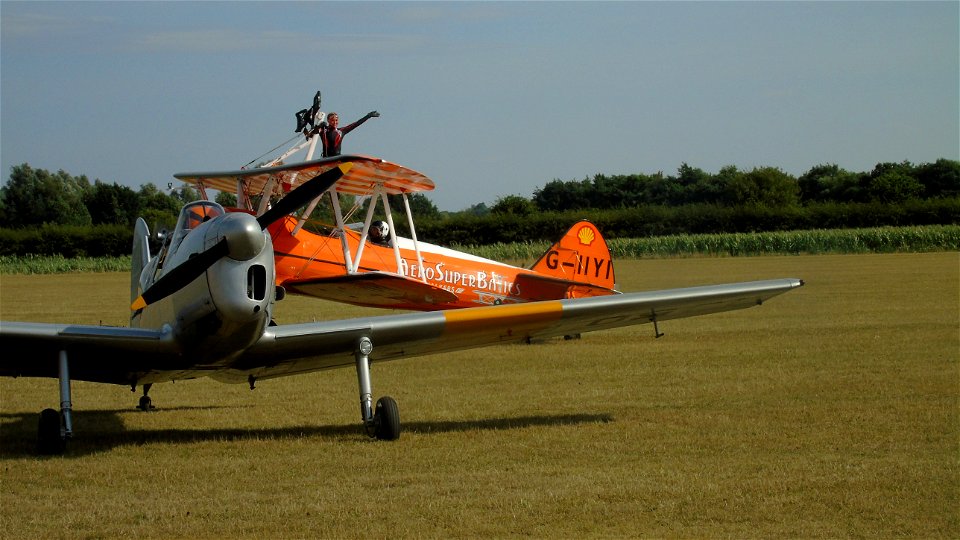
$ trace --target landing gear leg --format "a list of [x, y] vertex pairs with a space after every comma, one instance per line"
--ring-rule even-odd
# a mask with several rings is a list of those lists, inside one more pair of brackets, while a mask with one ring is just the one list
[[151, 410], [155, 408], [152, 404], [152, 399], [147, 395], [152, 386], [152, 383], [143, 385], [143, 395], [140, 399], [137, 408], [143, 411], [147, 411]]
[[355, 355], [359, 386], [361, 417], [368, 435], [379, 440], [395, 440], [399, 438], [401, 429], [400, 424], [398, 407], [394, 399], [386, 396], [381, 398], [377, 401], [375, 411], [372, 405], [372, 392], [370, 378], [370, 367], [369, 356], [373, 349], [373, 344], [369, 338], [364, 337], [359, 340]]
[[60, 351], [58, 359], [58, 373], [60, 396], [60, 413], [53, 409], [46, 409], [41, 412], [38, 429], [38, 451], [43, 454], [60, 454], [64, 452], [67, 440], [71, 439], [73, 434], [72, 421], [72, 406], [68, 359], [66, 351]]

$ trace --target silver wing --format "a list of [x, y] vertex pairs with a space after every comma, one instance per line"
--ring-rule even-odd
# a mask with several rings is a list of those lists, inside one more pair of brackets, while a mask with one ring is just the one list
[[175, 372], [189, 365], [189, 360], [180, 355], [170, 333], [147, 329], [120, 327], [9, 322], [0, 322], [0, 348], [5, 352], [0, 364], [0, 376], [58, 377], [57, 361], [59, 351], [68, 351], [71, 363], [71, 378], [75, 380], [120, 384], [132, 384], [149, 373], [158, 371]]
[[206, 365], [196, 363], [187, 351], [180, 350], [170, 332], [116, 327], [0, 322], [0, 347], [5, 352], [0, 363], [0, 376], [57, 377], [57, 357], [60, 350], [69, 352], [72, 379], [119, 384], [141, 384], [207, 376], [226, 382], [243, 382], [355, 365], [358, 341], [365, 337], [372, 341], [374, 348], [369, 356], [372, 361], [395, 360], [442, 352], [594, 331], [746, 308], [803, 285], [800, 279], [782, 279], [565, 300], [527, 303], [268, 327], [257, 343], [234, 357]]
[[365, 337], [372, 341], [373, 351], [369, 356], [372, 361], [393, 360], [449, 351], [581, 333], [746, 308], [803, 285], [800, 279], [772, 280], [577, 299], [537, 302], [366, 318], [338, 321], [270, 327], [260, 340], [227, 368], [210, 375], [225, 382], [241, 382], [340, 367], [354, 366], [358, 341]]

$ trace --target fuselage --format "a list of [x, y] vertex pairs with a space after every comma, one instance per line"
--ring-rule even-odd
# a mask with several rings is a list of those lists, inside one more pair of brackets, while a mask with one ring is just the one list
[[136, 312], [131, 317], [130, 326], [170, 331], [186, 360], [194, 363], [214, 366], [227, 362], [259, 339], [270, 320], [275, 296], [275, 276], [273, 251], [269, 235], [262, 231], [255, 218], [249, 214], [231, 213], [220, 215], [191, 227], [179, 223], [169, 244], [143, 268], [140, 278], [141, 290], [147, 290], [159, 279], [191, 258], [210, 249], [226, 238], [229, 252], [196, 277], [171, 294]]
[[[396, 243], [398, 256], [392, 246], [378, 244], [368, 241], [364, 244], [361, 259], [355, 273], [382, 271], [393, 272], [447, 291], [456, 295], [456, 300], [441, 305], [408, 301], [386, 306], [381, 303], [365, 303], [360, 299], [353, 304], [419, 310], [450, 309], [523, 302], [557, 298], [556, 287], [525, 279], [537, 274], [533, 271], [424, 242], [418, 242], [419, 254], [412, 240], [396, 236], [392, 241]], [[302, 280], [343, 276], [347, 273], [342, 239], [338, 236], [317, 234], [301, 229], [294, 235], [290, 234], [297, 222], [293, 217], [272, 224], [269, 230], [273, 240], [276, 262], [276, 281], [279, 286]], [[350, 254], [358, 253], [360, 235], [347, 228], [345, 238]]]

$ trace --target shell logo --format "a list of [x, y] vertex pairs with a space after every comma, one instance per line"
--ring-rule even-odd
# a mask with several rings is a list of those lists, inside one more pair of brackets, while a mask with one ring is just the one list
[[577, 234], [577, 237], [582, 245], [590, 246], [594, 240], [596, 236], [594, 232], [591, 228], [585, 226], [581, 227]]

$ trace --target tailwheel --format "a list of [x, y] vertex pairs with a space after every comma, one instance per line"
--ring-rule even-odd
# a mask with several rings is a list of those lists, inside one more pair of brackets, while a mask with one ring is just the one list
[[143, 411], [149, 411], [155, 408], [152, 403], [152, 399], [147, 395], [152, 387], [152, 383], [148, 383], [143, 385], [143, 394], [139, 400], [137, 408]]
[[65, 449], [65, 437], [62, 428], [62, 421], [61, 414], [57, 411], [53, 409], [46, 409], [41, 412], [38, 429], [38, 452], [42, 454], [49, 455], [62, 454]]
[[376, 405], [376, 411], [374, 417], [374, 435], [377, 439], [390, 441], [397, 440], [400, 436], [401, 429], [398, 405], [394, 399], [387, 396], [379, 398]]
[[137, 408], [143, 411], [148, 411], [154, 409], [154, 407], [152, 404], [152, 399], [148, 396], [143, 396], [139, 399], [139, 403]]

